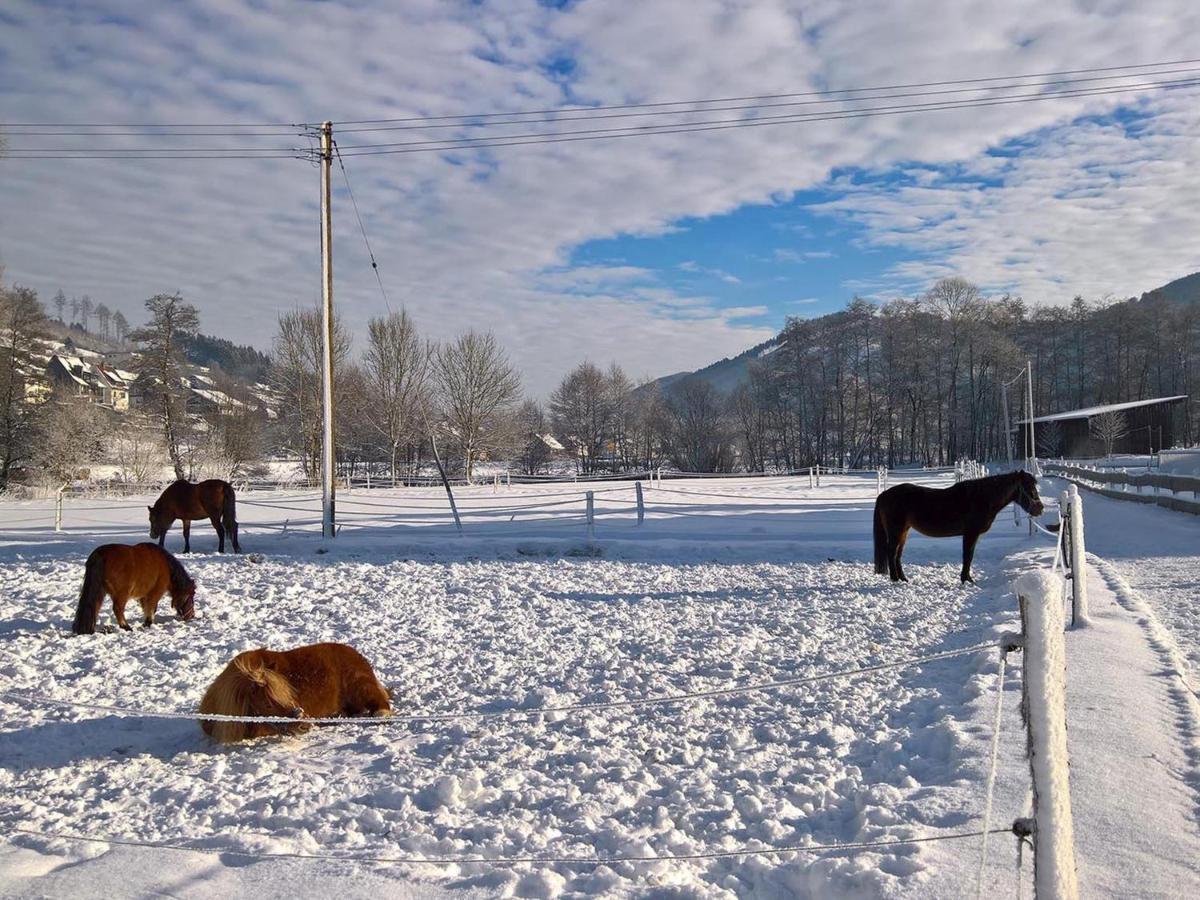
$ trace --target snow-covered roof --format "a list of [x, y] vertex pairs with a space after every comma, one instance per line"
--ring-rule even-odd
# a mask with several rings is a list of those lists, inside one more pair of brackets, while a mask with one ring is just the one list
[[[1174, 396], [1155, 398], [1089, 407], [1034, 418], [1032, 422], [1037, 423], [1089, 418], [1111, 412], [1119, 412], [1135, 408], [1189, 399], [1187, 395], [1174, 395]], [[1017, 420], [1016, 424], [1028, 423], [1027, 419]]]

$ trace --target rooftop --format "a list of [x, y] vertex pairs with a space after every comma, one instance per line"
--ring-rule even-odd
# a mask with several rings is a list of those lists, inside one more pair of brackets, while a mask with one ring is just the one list
[[[1033, 423], [1039, 423], [1078, 419], [1085, 419], [1111, 412], [1118, 412], [1152, 405], [1187, 400], [1189, 395], [1175, 395], [1164, 397], [1095, 406], [1062, 412], [1033, 418]], [[1013, 424], [1018, 425], [1027, 423], [1029, 419], [1019, 419]]]

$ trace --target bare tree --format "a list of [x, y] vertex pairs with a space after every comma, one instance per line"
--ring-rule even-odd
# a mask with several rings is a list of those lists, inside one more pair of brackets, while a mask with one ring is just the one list
[[112, 313], [105, 303], [100, 303], [95, 307], [95, 312], [101, 336], [108, 338]]
[[124, 342], [129, 335], [130, 329], [128, 321], [121, 311], [113, 312], [112, 322], [115, 334], [119, 341]]
[[528, 475], [538, 475], [545, 470], [552, 457], [552, 450], [546, 439], [550, 432], [544, 411], [536, 401], [526, 400], [521, 406], [516, 415], [518, 444], [517, 461], [522, 473]]
[[79, 299], [79, 310], [83, 327], [85, 332], [89, 330], [89, 321], [93, 311], [93, 302], [89, 296], [85, 294]]
[[669, 418], [669, 437], [668, 452], [673, 462], [683, 471], [702, 472], [723, 472], [732, 470], [734, 459], [732, 444], [732, 430], [725, 412], [725, 402], [717, 390], [709, 382], [696, 378], [689, 378], [674, 387], [667, 399]]
[[28, 374], [33, 371], [32, 351], [45, 333], [46, 315], [35, 291], [18, 285], [8, 290], [0, 289], [0, 489], [7, 487], [14, 468], [29, 459], [34, 431], [33, 408], [27, 401], [26, 387]]
[[550, 410], [556, 433], [560, 441], [574, 450], [578, 467], [584, 474], [596, 471], [602, 458], [605, 445], [611, 432], [612, 418], [612, 396], [608, 380], [597, 366], [585, 361], [565, 376], [550, 398]]
[[404, 444], [419, 444], [429, 401], [429, 378], [432, 347], [418, 336], [414, 322], [404, 309], [381, 318], [372, 318], [368, 324], [368, 345], [364, 360], [364, 373], [370, 398], [369, 420], [385, 441], [388, 453], [390, 475], [394, 482], [397, 476], [397, 456]]
[[52, 301], [56, 310], [58, 322], [64, 322], [64, 314], [68, 302], [64, 293], [60, 288], [55, 295]]
[[1040, 456], [1053, 458], [1063, 455], [1063, 450], [1062, 446], [1064, 437], [1062, 428], [1058, 420], [1052, 420], [1036, 428], [1036, 445]]
[[1104, 444], [1106, 456], [1111, 456], [1115, 442], [1127, 433], [1127, 423], [1125, 414], [1120, 411], [1108, 411], [1092, 417], [1089, 421], [1089, 432]]
[[78, 322], [81, 305], [79, 298], [72, 297], [70, 301], [71, 313], [71, 323], [74, 323]]
[[56, 393], [38, 409], [36, 422], [37, 438], [33, 459], [52, 483], [58, 484], [75, 478], [86, 463], [101, 458], [105, 439], [110, 424], [102, 410], [87, 399], [66, 391]]
[[181, 446], [188, 425], [186, 403], [188, 390], [182, 358], [183, 341], [198, 330], [199, 320], [195, 307], [185, 302], [179, 294], [158, 294], [144, 303], [151, 316], [150, 322], [129, 336], [141, 345], [141, 354], [135, 366], [138, 376], [138, 388], [159, 421], [166, 449], [177, 479], [183, 479], [186, 474]]
[[123, 418], [121, 427], [113, 438], [113, 457], [117, 465], [120, 479], [126, 483], [143, 484], [157, 479], [159, 472], [167, 461], [164, 456], [162, 444], [153, 421], [145, 416], [134, 415]]
[[[322, 430], [322, 399], [321, 372], [323, 322], [321, 309], [300, 309], [281, 315], [273, 350], [270, 382], [281, 398], [278, 422], [282, 441], [300, 455], [306, 477], [315, 478], [320, 470]], [[335, 417], [339, 414], [342, 383], [340, 376], [350, 352], [351, 339], [339, 319], [334, 320], [333, 348]]]
[[520, 394], [520, 379], [493, 334], [470, 331], [437, 350], [435, 364], [441, 415], [462, 457], [466, 476], [470, 481], [476, 461], [485, 453], [503, 448], [507, 441], [507, 415]]

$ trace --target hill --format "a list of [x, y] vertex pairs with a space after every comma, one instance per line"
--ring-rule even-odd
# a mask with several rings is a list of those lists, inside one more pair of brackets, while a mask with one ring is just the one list
[[769, 355], [781, 346], [781, 336], [776, 336], [753, 347], [734, 357], [728, 357], [693, 372], [681, 372], [661, 377], [654, 382], [663, 390], [669, 390], [672, 386], [689, 377], [696, 377], [709, 382], [725, 395], [731, 393], [747, 376], [751, 362]]
[[1143, 294], [1141, 299], [1146, 299], [1153, 295], [1157, 295], [1175, 303], [1200, 303], [1200, 271], [1192, 274], [1176, 279], [1158, 288]]

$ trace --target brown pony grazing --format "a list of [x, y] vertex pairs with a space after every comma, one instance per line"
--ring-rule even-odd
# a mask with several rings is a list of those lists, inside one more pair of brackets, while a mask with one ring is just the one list
[[122, 629], [131, 630], [123, 614], [129, 599], [139, 599], [144, 613], [144, 626], [148, 627], [153, 624], [158, 602], [164, 593], [170, 592], [173, 608], [183, 621], [191, 620], [194, 616], [195, 583], [175, 557], [153, 543], [146, 542], [135, 545], [106, 544], [96, 548], [87, 558], [84, 580], [73, 625], [73, 634], [94, 634], [105, 595], [111, 596], [115, 618]]
[[[260, 649], [242, 652], [229, 663], [206, 692], [200, 704], [200, 712], [218, 715], [267, 717], [289, 717], [293, 719], [392, 715], [389, 693], [382, 687], [366, 659], [350, 646], [338, 643], [319, 643], [281, 652]], [[201, 720], [201, 726], [205, 733], [222, 743], [277, 734], [301, 733], [311, 727], [298, 720], [296, 725], [213, 721]]]
[[1022, 470], [1010, 473], [964, 481], [944, 489], [934, 489], [906, 483], [897, 485], [881, 493], [876, 500], [874, 516], [874, 553], [876, 574], [889, 574], [893, 581], [908, 581], [901, 566], [901, 557], [910, 528], [930, 537], [963, 536], [961, 581], [974, 583], [969, 572], [976, 544], [980, 536], [990, 528], [997, 514], [1011, 502], [1017, 502], [1029, 515], [1038, 516], [1044, 511], [1034, 476]]
[[184, 552], [190, 552], [190, 524], [193, 519], [209, 518], [219, 539], [218, 552], [225, 552], [225, 538], [228, 531], [235, 554], [240, 552], [236, 514], [236, 502], [234, 488], [227, 482], [215, 478], [194, 484], [185, 480], [176, 481], [165, 489], [153, 506], [149, 506], [150, 537], [157, 540], [160, 547], [164, 546], [166, 533], [177, 518], [181, 520], [184, 539]]

